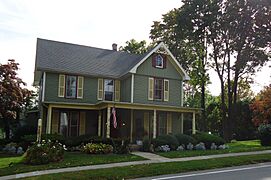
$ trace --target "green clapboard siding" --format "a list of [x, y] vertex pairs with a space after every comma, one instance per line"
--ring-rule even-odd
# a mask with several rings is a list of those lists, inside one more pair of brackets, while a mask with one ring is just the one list
[[131, 77], [127, 77], [126, 79], [121, 80], [121, 92], [120, 90], [121, 96], [121, 102], [130, 102], [131, 98]]
[[170, 57], [168, 55], [167, 64], [167, 65], [165, 69], [155, 68], [152, 65], [152, 56], [151, 56], [143, 63], [139, 66], [137, 70], [137, 74], [144, 75], [159, 77], [169, 78], [174, 79], [182, 79], [182, 77], [171, 63], [169, 60]]
[[157, 100], [153, 100], [153, 101], [148, 100], [148, 79], [150, 76], [139, 75], [135, 75], [134, 86], [134, 102], [137, 103], [149, 104], [164, 105], [180, 106], [181, 104], [181, 93], [182, 81], [180, 80], [173, 79], [169, 79], [169, 101], [167, 102]]
[[97, 78], [84, 77], [83, 97], [83, 99], [78, 99], [64, 98], [58, 97], [58, 88], [59, 74], [51, 73], [46, 73], [46, 77], [45, 94], [45, 101], [58, 102], [65, 102], [74, 103], [72, 102], [81, 103], [96, 103], [97, 101], [97, 88], [98, 82]]

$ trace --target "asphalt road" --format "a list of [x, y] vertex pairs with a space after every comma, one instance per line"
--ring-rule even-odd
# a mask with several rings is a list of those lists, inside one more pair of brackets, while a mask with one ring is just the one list
[[140, 178], [143, 180], [178, 180], [230, 180], [271, 180], [271, 163], [260, 163], [262, 164], [258, 164], [243, 166], [232, 167], [230, 168], [216, 169], [204, 171], [199, 171], [187, 173], [174, 174], [152, 177]]

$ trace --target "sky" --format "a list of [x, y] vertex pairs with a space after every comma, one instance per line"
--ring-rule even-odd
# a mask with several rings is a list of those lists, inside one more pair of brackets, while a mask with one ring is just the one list
[[[9, 59], [15, 59], [20, 65], [19, 75], [27, 84], [29, 88], [33, 84], [36, 47], [36, 42], [37, 38], [41, 38], [72, 43], [102, 48], [108, 49], [112, 49], [112, 43], [116, 43], [120, 46], [125, 44], [126, 41], [132, 39], [149, 41], [149, 33], [154, 20], [161, 20], [162, 15], [173, 9], [181, 6], [181, 0], [116, 0], [112, 1], [108, 0], [41, 0], [0, 0], [0, 63], [4, 64]], [[255, 84], [251, 87], [255, 92], [259, 92], [263, 87], [271, 83], [271, 69], [266, 65], [261, 73], [258, 73], [255, 79]], [[220, 91], [219, 81], [215, 72], [210, 72], [211, 80], [212, 84], [209, 85], [210, 92], [214, 95], [219, 95]]]

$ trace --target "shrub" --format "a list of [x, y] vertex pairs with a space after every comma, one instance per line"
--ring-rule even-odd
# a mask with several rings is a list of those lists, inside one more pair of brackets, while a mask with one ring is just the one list
[[115, 138], [111, 140], [112, 144], [112, 145], [114, 149], [114, 153], [119, 154], [126, 154], [130, 152], [129, 147], [129, 142], [130, 142], [128, 138], [127, 139]]
[[258, 127], [260, 142], [261, 140], [261, 145], [264, 146], [271, 146], [271, 124], [262, 124]]
[[145, 136], [143, 139], [142, 151], [147, 152], [149, 152], [151, 147], [151, 142], [149, 138], [150, 137]]
[[179, 145], [179, 143], [175, 136], [171, 135], [162, 135], [160, 136], [159, 136], [155, 139], [153, 139], [153, 143], [155, 148], [160, 147], [158, 146], [169, 145], [170, 149], [172, 150], [176, 150]]
[[37, 128], [33, 126], [26, 125], [24, 126], [19, 127], [15, 130], [14, 135], [12, 138], [12, 141], [15, 142], [20, 142], [22, 141], [22, 137], [26, 135], [36, 135], [37, 131]]
[[40, 144], [36, 142], [35, 144], [28, 148], [28, 149], [24, 158], [24, 163], [29, 164], [36, 165], [43, 164], [47, 164], [51, 162], [57, 162], [63, 159], [64, 154], [64, 150], [65, 146], [64, 147], [61, 143], [55, 142], [53, 142], [49, 140], [47, 141], [43, 140]]
[[113, 151], [113, 147], [111, 145], [99, 143], [100, 144], [89, 143], [87, 144], [84, 146], [83, 145], [82, 151], [89, 154], [105, 154], [112, 153]]
[[200, 132], [202, 133], [198, 133], [194, 135], [194, 137], [197, 141], [199, 144], [200, 142], [204, 143], [206, 148], [209, 149], [211, 148], [211, 144], [214, 143], [219, 146], [220, 145], [221, 145], [225, 144], [225, 140], [222, 138], [218, 136], [206, 133]]
[[112, 140], [109, 138], [104, 138], [100, 137], [87, 134], [86, 135], [82, 135], [74, 137], [67, 137], [65, 140], [65, 145], [68, 147], [73, 147], [81, 145], [84, 145], [89, 143], [93, 143], [97, 144], [100, 143], [107, 144], [111, 144], [112, 146]]
[[174, 136], [177, 138], [177, 139], [180, 145], [182, 145], [186, 146], [190, 143], [195, 145], [196, 144], [196, 140], [192, 137], [188, 135], [179, 133]]
[[[65, 137], [61, 135], [57, 134], [42, 134], [41, 139], [46, 141], [51, 140], [49, 141], [55, 142], [57, 141], [63, 144], [64, 144], [65, 140]], [[24, 135], [22, 139], [23, 141], [31, 143], [36, 142], [37, 138], [37, 135]]]

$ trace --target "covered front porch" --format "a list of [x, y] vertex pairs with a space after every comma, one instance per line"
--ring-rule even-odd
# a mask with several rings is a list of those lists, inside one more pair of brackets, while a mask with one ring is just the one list
[[[200, 109], [183, 107], [152, 105], [129, 103], [122, 103], [104, 102], [106, 101], [98, 103], [94, 106], [70, 105], [49, 104], [47, 111], [46, 133], [61, 133], [61, 124], [62, 112], [73, 112], [78, 113], [77, 131], [73, 130], [71, 134], [67, 133], [67, 135], [75, 135], [91, 134], [95, 136], [99, 136], [107, 138], [129, 138], [131, 143], [141, 140], [145, 137], [154, 138], [160, 135], [181, 133], [188, 132], [194, 134], [196, 133], [196, 114], [200, 113]], [[112, 109], [115, 108], [117, 125], [115, 129], [113, 121]], [[77, 129], [75, 125], [72, 129]], [[66, 126], [70, 126], [68, 122]], [[72, 128], [67, 127], [68, 129]]]

